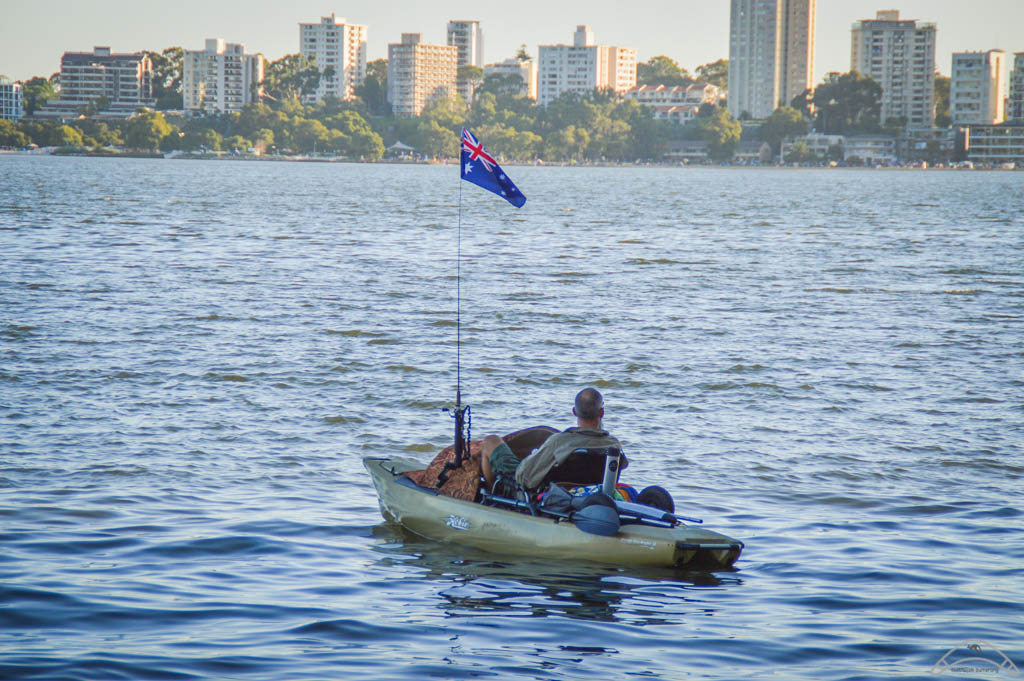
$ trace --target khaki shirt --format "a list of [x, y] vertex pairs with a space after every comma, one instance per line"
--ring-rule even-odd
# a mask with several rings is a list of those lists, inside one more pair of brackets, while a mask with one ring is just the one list
[[563, 432], [551, 435], [538, 450], [521, 461], [516, 470], [515, 477], [517, 482], [528, 489], [534, 489], [540, 485], [547, 474], [553, 467], [562, 464], [573, 450], [580, 448], [600, 448], [615, 447], [621, 449], [621, 443], [606, 431], [572, 427]]

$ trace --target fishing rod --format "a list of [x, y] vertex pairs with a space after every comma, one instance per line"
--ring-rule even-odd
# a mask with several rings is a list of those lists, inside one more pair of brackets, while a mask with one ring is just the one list
[[[438, 489], [447, 482], [450, 471], [460, 468], [464, 460], [468, 455], [468, 432], [471, 421], [470, 407], [461, 404], [461, 229], [462, 207], [462, 182], [460, 177], [459, 188], [457, 240], [457, 333], [456, 353], [457, 359], [456, 366], [457, 374], [456, 397], [454, 410], [451, 414], [454, 419], [455, 434], [454, 438], [455, 452], [454, 460], [447, 461], [438, 476]], [[445, 407], [444, 412], [451, 411]]]

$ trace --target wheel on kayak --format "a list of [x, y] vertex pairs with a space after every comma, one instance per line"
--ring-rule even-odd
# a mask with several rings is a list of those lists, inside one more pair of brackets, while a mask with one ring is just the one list
[[640, 504], [653, 507], [673, 514], [675, 510], [674, 502], [670, 494], [663, 488], [659, 486], [649, 486], [642, 490], [637, 498], [637, 503]]

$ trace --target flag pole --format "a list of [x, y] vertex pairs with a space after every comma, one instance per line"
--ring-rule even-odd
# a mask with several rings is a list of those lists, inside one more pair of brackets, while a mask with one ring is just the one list
[[454, 445], [454, 461], [447, 461], [438, 476], [437, 486], [438, 490], [447, 482], [450, 471], [461, 468], [464, 458], [468, 455], [465, 430], [465, 415], [468, 410], [468, 406], [464, 408], [461, 403], [461, 230], [462, 208], [462, 190], [461, 153], [460, 149], [460, 169], [457, 238], [457, 340], [456, 348], [457, 366], [456, 400], [453, 417], [455, 430]]

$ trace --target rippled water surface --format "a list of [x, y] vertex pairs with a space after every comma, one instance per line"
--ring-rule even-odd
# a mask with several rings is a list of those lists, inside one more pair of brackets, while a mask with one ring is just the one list
[[383, 523], [361, 456], [399, 453], [428, 459], [450, 438], [450, 420], [440, 411], [455, 391], [457, 171], [452, 167], [0, 157], [0, 677], [34, 679], [498, 679], [751, 678], [830, 679], [924, 678], [950, 647], [982, 638], [1024, 669], [1022, 477], [1024, 458], [1024, 173], [510, 168], [529, 201], [521, 211], [468, 184], [463, 192], [462, 387], [473, 408], [473, 436], [542, 423], [566, 427], [573, 394], [590, 383], [606, 393], [607, 425], [631, 453], [630, 482], [666, 485], [682, 511], [747, 544], [735, 572], [679, 573], [517, 560], [419, 540]]

